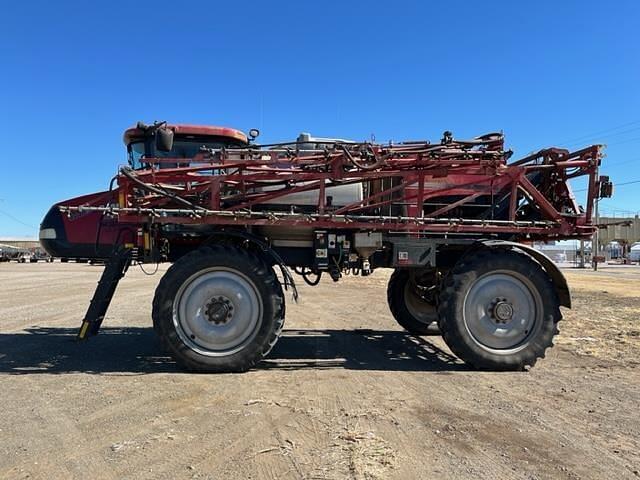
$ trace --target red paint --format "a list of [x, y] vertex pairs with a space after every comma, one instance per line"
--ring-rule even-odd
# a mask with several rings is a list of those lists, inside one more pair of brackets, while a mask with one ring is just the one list
[[[536, 239], [587, 238], [595, 231], [591, 219], [601, 155], [600, 146], [592, 146], [573, 152], [564, 149], [550, 148], [508, 164], [509, 153], [503, 151], [502, 137], [485, 141], [384, 145], [361, 144], [337, 148], [310, 156], [298, 156], [285, 150], [264, 150], [252, 158], [248, 149], [240, 159], [238, 150], [216, 151], [190, 159], [149, 159], [154, 168], [134, 172], [138, 179], [148, 184], [172, 185], [183, 190], [179, 196], [210, 211], [205, 216], [177, 213], [186, 207], [164, 196], [146, 192], [125, 176], [118, 176], [119, 190], [125, 193], [127, 210], [117, 211], [117, 218], [105, 216], [99, 239], [100, 243], [116, 242], [118, 230], [127, 225], [134, 229], [150, 222], [184, 224], [312, 226], [317, 228], [413, 232], [441, 234], [454, 233], [512, 235], [517, 239]], [[396, 184], [379, 191], [371, 191], [362, 201], [333, 210], [321, 195], [313, 217], [224, 216], [228, 212], [245, 211], [292, 193], [318, 189], [328, 181], [336, 185], [385, 180]], [[456, 218], [452, 212], [481, 198], [493, 200], [512, 193], [502, 222]], [[70, 241], [87, 242], [95, 241], [100, 213], [92, 212], [82, 217], [65, 219], [65, 225]], [[185, 125], [171, 125], [175, 132], [198, 135], [247, 136], [234, 129]], [[567, 181], [583, 174], [589, 177], [589, 190], [584, 212], [579, 210]], [[92, 205], [99, 206], [117, 202], [117, 193], [104, 192], [59, 203], [66, 206]], [[542, 224], [523, 224], [517, 216], [516, 192], [522, 197], [529, 198]], [[387, 214], [376, 220], [376, 209], [384, 209], [393, 204], [403, 204], [406, 208], [403, 220]], [[422, 206], [439, 200], [443, 203], [424, 215]], [[134, 128], [125, 131], [125, 142], [142, 132]], [[164, 215], [151, 217], [149, 209], [170, 209]], [[191, 164], [187, 167], [159, 168], [162, 163]], [[276, 191], [260, 191], [263, 185], [276, 186]], [[535, 185], [526, 176], [539, 175]], [[135, 208], [146, 209], [136, 214]]]

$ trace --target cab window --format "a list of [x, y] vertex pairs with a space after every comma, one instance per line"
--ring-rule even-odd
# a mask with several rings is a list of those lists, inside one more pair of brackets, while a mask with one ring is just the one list
[[[210, 137], [206, 138], [175, 138], [172, 150], [168, 152], [155, 151], [149, 152], [145, 152], [145, 143], [143, 140], [132, 142], [128, 147], [128, 159], [130, 166], [134, 169], [148, 168], [149, 162], [144, 159], [155, 158], [192, 158], [200, 152], [201, 147], [205, 147], [215, 149], [219, 149], [225, 147], [240, 148], [246, 145], [242, 142], [231, 138]], [[160, 164], [160, 168], [174, 167], [178, 164], [165, 164]]]

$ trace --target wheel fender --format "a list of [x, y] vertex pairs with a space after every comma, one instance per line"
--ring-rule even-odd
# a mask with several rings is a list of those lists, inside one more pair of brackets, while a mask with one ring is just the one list
[[259, 248], [263, 255], [274, 263], [278, 265], [282, 273], [284, 282], [283, 284], [286, 291], [291, 286], [293, 300], [297, 303], [299, 296], [293, 277], [282, 259], [266, 242], [259, 238], [246, 232], [236, 231], [221, 231], [212, 233], [204, 243], [206, 245], [215, 243], [222, 238], [233, 238], [246, 241], [254, 245]]
[[483, 240], [478, 242], [481, 245], [486, 248], [507, 248], [520, 250], [533, 258], [540, 263], [551, 279], [558, 296], [559, 301], [561, 306], [571, 308], [571, 296], [567, 281], [564, 275], [558, 267], [548, 256], [541, 252], [530, 246], [515, 242], [499, 240]]

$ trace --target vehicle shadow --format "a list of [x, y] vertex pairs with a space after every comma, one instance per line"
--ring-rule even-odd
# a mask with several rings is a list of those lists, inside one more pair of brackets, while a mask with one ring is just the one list
[[[74, 339], [78, 329], [54, 327], [33, 327], [17, 333], [0, 333], [0, 374], [73, 373], [77, 372], [115, 374], [181, 373], [180, 369], [170, 357], [163, 352], [152, 328], [133, 327], [129, 328], [103, 327], [98, 336], [80, 343]], [[266, 360], [258, 365], [257, 369], [342, 369], [394, 371], [455, 371], [468, 369], [458, 359], [424, 338], [412, 336], [403, 331], [373, 330], [296, 329], [284, 331], [279, 341]]]

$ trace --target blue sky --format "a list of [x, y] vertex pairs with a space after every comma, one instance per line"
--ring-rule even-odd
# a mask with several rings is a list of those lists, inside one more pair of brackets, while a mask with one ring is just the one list
[[[126, 162], [121, 132], [138, 120], [212, 124], [262, 129], [261, 141], [290, 140], [303, 130], [315, 135], [368, 139], [372, 133], [381, 141], [423, 138], [438, 139], [446, 128], [461, 138], [502, 129], [517, 156], [554, 143], [572, 146], [600, 142], [609, 144], [603, 170], [619, 183], [640, 179], [640, 2], [539, 1], [535, 2], [254, 2], [61, 2], [4, 2], [0, 19], [0, 235], [36, 235], [39, 221], [53, 202], [104, 188], [119, 165]], [[639, 183], [619, 186], [613, 199], [601, 201], [602, 211], [617, 214], [640, 211]]]

